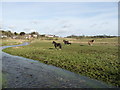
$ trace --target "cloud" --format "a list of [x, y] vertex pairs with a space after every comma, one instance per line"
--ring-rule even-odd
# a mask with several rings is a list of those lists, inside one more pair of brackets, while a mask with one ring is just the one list
[[97, 26], [97, 24], [92, 24], [90, 27], [92, 28], [93, 27]]
[[[25, 24], [25, 25], [21, 23], [19, 27], [25, 31], [26, 32], [30, 32], [28, 33], [35, 31], [39, 32], [40, 33], [53, 34], [61, 36], [65, 36], [74, 34], [77, 35], [95, 35], [102, 34], [117, 35], [117, 29], [116, 27], [118, 26], [117, 21], [117, 17], [116, 19], [114, 18], [107, 18], [107, 16], [105, 15], [100, 16], [96, 17], [92, 18], [94, 17], [84, 19], [84, 18], [73, 17], [65, 18], [67, 17], [63, 18], [59, 18], [59, 20], [54, 19], [52, 18], [53, 19], [42, 20], [38, 21], [40, 22], [39, 24], [35, 24], [35, 25], [31, 23], [32, 24]], [[106, 18], [107, 19], [104, 19], [102, 18]], [[20, 27], [23, 26], [22, 28]]]
[[11, 29], [15, 29], [17, 27], [14, 25], [9, 25], [8, 28]]
[[30, 22], [34, 24], [39, 24], [40, 22], [40, 20], [34, 20]]
[[4, 28], [3, 27], [1, 23], [0, 25], [0, 29]]
[[69, 31], [68, 30], [62, 29], [58, 31], [55, 31], [54, 33], [59, 35], [64, 34], [65, 34]]
[[[53, 34], [61, 36], [65, 36], [74, 34], [77, 35], [95, 35], [102, 34], [117, 35], [117, 29], [118, 25], [117, 18], [107, 18], [110, 17], [105, 14], [107, 13], [104, 13], [104, 14], [93, 17], [82, 18], [80, 17], [63, 17], [65, 18], [58, 17], [57, 19], [55, 18], [47, 19], [43, 20], [39, 20], [38, 18], [37, 22], [34, 23], [36, 24], [30, 23], [29, 24], [29, 20], [27, 24], [26, 21], [22, 20], [24, 21], [13, 22], [11, 23], [16, 23], [17, 30], [20, 31], [20, 30], [22, 31], [26, 31], [24, 32], [29, 33], [35, 31], [39, 32], [41, 35], [41, 33], [48, 34]], [[10, 26], [10, 28], [14, 28], [14, 26]], [[31, 22], [33, 21], [32, 19]]]
[[31, 28], [25, 28], [24, 31], [28, 33], [32, 32], [36, 32], [38, 30]]
[[[118, 24], [117, 17], [118, 13], [116, 4], [114, 3], [55, 3], [26, 3], [22, 3], [18, 6], [27, 6], [22, 8], [20, 7], [16, 7], [16, 9], [13, 8], [9, 10], [9, 8], [6, 10], [9, 11], [4, 14], [6, 18], [5, 19], [5, 23], [10, 29], [14, 29], [19, 32], [22, 31], [29, 32], [36, 31], [40, 33], [51, 34], [57, 34], [61, 36], [70, 35], [74, 34], [79, 35], [81, 34], [88, 35], [107, 34], [112, 35], [117, 35], [118, 28], [117, 30]], [[24, 14], [22, 16], [20, 13], [19, 15], [18, 11], [21, 10], [24, 12]], [[14, 11], [15, 16], [13, 17], [11, 13], [13, 13]], [[8, 4], [6, 7], [8, 6], [11, 7]], [[15, 6], [15, 5], [16, 4], [12, 5]], [[27, 11], [28, 9], [28, 13], [26, 11]], [[17, 12], [15, 12], [16, 10]], [[33, 6], [35, 7], [32, 7]], [[62, 7], [59, 7], [60, 6]], [[21, 18], [18, 18], [19, 17]]]

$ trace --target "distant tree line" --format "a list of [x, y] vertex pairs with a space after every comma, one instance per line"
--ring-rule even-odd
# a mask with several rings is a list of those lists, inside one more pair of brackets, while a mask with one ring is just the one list
[[86, 37], [84, 35], [82, 36], [70, 35], [71, 36], [67, 36], [67, 38], [76, 38], [77, 39]]
[[[0, 30], [0, 34], [2, 35], [6, 35], [7, 37], [18, 36], [16, 35], [22, 36], [26, 35], [27, 33], [23, 32], [20, 32], [20, 33], [8, 31]], [[30, 36], [31, 35], [35, 35], [33, 34], [39, 35], [39, 33], [37, 32], [30, 32], [32, 33], [28, 33]]]
[[2, 35], [6, 35], [6, 36], [10, 37], [14, 35], [15, 34], [10, 31], [6, 31], [2, 30], [0, 32]]
[[112, 36], [108, 35], [110, 36], [104, 35], [100, 35], [96, 36], [91, 36], [91, 38], [109, 38], [118, 37], [116, 36]]
[[71, 36], [67, 36], [67, 38], [74, 38], [78, 39], [85, 38], [109, 38], [118, 37], [116, 36], [105, 35], [101, 35], [91, 36], [87, 36], [83, 35], [81, 36], [73, 35], [69, 35]]
[[[6, 35], [7, 37], [18, 36], [23, 36], [27, 34], [28, 35], [32, 35], [30, 36], [36, 35], [40, 37], [45, 37], [45, 35], [41, 35], [37, 32], [33, 32], [29, 33], [21, 32], [20, 33], [8, 31], [0, 30], [0, 35]], [[85, 38], [110, 38], [117, 37], [117, 36], [103, 35], [90, 36], [80, 35], [82, 36], [73, 35], [69, 35], [71, 36], [67, 36], [67, 38], [74, 38], [78, 39]]]

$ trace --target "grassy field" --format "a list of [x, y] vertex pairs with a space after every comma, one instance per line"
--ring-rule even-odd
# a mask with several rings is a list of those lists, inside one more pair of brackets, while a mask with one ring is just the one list
[[0, 39], [0, 46], [15, 45], [20, 44], [24, 42], [28, 42], [30, 40], [26, 40], [14, 39]]
[[105, 82], [109, 84], [115, 85], [120, 87], [120, 83], [119, 79], [120, 71], [119, 72], [120, 63], [118, 60], [118, 42], [117, 38], [106, 38], [102, 39], [102, 38], [95, 39], [95, 44], [94, 42], [93, 46], [88, 46], [87, 41], [92, 39], [90, 38], [88, 39], [77, 39], [79, 40], [73, 39], [68, 39], [71, 43], [72, 41], [72, 45], [64, 45], [62, 41], [62, 39], [58, 40], [55, 41], [57, 42], [61, 42], [62, 44], [62, 50], [59, 50], [55, 49], [51, 42], [53, 41], [51, 40], [42, 40], [38, 39], [33, 41], [30, 45], [26, 46], [9, 48], [2, 50], [4, 51], [11, 54], [20, 56], [36, 60], [38, 60], [44, 63], [49, 64], [66, 69], [76, 73], [91, 77]]

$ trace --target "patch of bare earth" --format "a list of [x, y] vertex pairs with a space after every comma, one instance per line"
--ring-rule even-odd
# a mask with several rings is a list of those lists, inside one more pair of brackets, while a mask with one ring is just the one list
[[15, 49], [20, 48], [24, 48], [22, 47], [12, 47]]

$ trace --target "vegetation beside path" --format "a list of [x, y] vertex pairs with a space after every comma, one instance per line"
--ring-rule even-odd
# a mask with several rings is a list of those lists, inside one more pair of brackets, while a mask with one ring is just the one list
[[2, 46], [15, 45], [22, 44], [24, 42], [31, 42], [33, 40], [20, 39], [0, 39], [0, 46]]
[[61, 42], [62, 44], [62, 50], [59, 50], [55, 49], [51, 42], [54, 40], [42, 40], [38, 39], [33, 41], [30, 45], [27, 46], [17, 47], [8, 48], [3, 50], [4, 51], [11, 54], [28, 58], [41, 61], [41, 62], [59, 67], [69, 70], [73, 72], [94, 78], [105, 82], [109, 84], [115, 85], [120, 87], [120, 83], [119, 78], [120, 72], [119, 70], [120, 64], [118, 60], [118, 45], [117, 38], [113, 38], [105, 39], [97, 38], [94, 45], [89, 47], [87, 43], [88, 39], [81, 39], [77, 40], [73, 39], [69, 39], [72, 44], [73, 45], [65, 45], [62, 43], [62, 39], [58, 40], [55, 41], [57, 42]]

